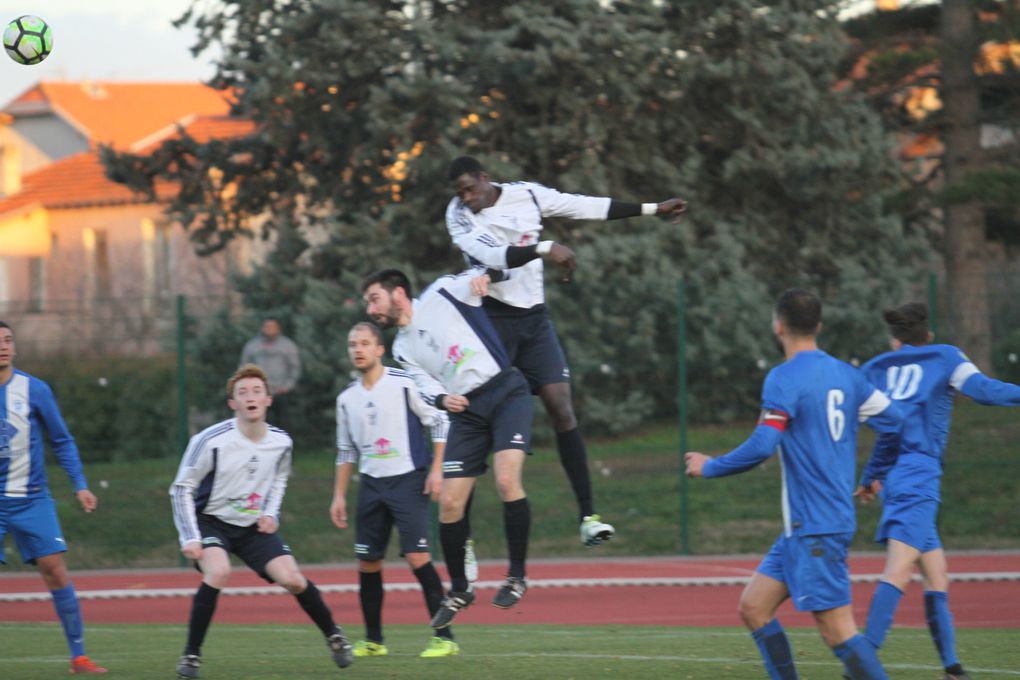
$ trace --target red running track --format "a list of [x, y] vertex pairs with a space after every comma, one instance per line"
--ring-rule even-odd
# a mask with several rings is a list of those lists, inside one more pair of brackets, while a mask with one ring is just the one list
[[[646, 558], [569, 561], [536, 561], [529, 564], [529, 578], [536, 584], [516, 608], [502, 611], [486, 604], [494, 590], [480, 587], [478, 603], [460, 615], [457, 622], [584, 625], [738, 626], [736, 607], [742, 585], [658, 586], [597, 586], [591, 585], [540, 587], [546, 579], [694, 578], [748, 577], [758, 562], [753, 558], [698, 558]], [[949, 555], [951, 574], [1012, 573], [1012, 579], [957, 581], [951, 587], [951, 604], [958, 627], [1020, 627], [1020, 553], [962, 554]], [[84, 616], [91, 623], [185, 623], [190, 607], [190, 596], [83, 599]], [[191, 591], [199, 584], [198, 574], [190, 569], [171, 570], [79, 572], [73, 576], [78, 591], [127, 590], [143, 592], [151, 589], [182, 588]], [[284, 595], [222, 596], [216, 615], [217, 621], [239, 623], [304, 623], [307, 619], [291, 597]], [[387, 591], [383, 619], [388, 623], [423, 623], [424, 611], [420, 591]], [[48, 598], [38, 601], [0, 603], [0, 622], [52, 622], [54, 612]], [[319, 585], [356, 585], [357, 576], [353, 564], [302, 568]], [[925, 626], [921, 584], [915, 583], [909, 587], [897, 614], [897, 625]], [[341, 624], [360, 624], [360, 611], [356, 592], [327, 593], [325, 597]], [[0, 595], [43, 591], [42, 582], [35, 573], [21, 573], [0, 575]], [[878, 575], [882, 569], [882, 556], [852, 556], [852, 575]], [[874, 582], [853, 585], [854, 608], [858, 622], [863, 622]], [[384, 574], [387, 584], [416, 583], [403, 561], [391, 560]], [[786, 626], [814, 626], [812, 618], [785, 604], [779, 613]], [[233, 573], [229, 587], [267, 585], [243, 566]], [[503, 564], [482, 563], [481, 581], [501, 581]]]

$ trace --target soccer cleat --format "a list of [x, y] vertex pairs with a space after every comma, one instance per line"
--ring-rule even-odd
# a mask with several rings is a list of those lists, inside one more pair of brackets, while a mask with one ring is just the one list
[[514, 606], [523, 596], [527, 590], [527, 581], [522, 577], [518, 577], [508, 576], [505, 581], [492, 600], [494, 606], [506, 609]]
[[946, 672], [943, 680], [971, 680], [970, 676], [966, 672], [961, 669], [961, 671], [957, 673]]
[[615, 532], [614, 526], [602, 522], [599, 515], [595, 514], [593, 515], [584, 517], [580, 525], [580, 535], [582, 544], [589, 546], [595, 546], [611, 539]]
[[459, 655], [459, 645], [454, 641], [446, 638], [436, 637], [432, 637], [427, 648], [419, 656], [425, 658], [444, 657]]
[[434, 629], [440, 629], [449, 626], [453, 619], [460, 610], [469, 606], [475, 601], [475, 593], [470, 590], [463, 592], [450, 591], [447, 597], [443, 599], [442, 603], [431, 621], [430, 625]]
[[106, 674], [108, 670], [95, 664], [89, 657], [83, 655], [72, 659], [69, 671], [70, 674]]
[[465, 544], [465, 552], [464, 565], [466, 578], [470, 584], [478, 581], [478, 564], [474, 549], [474, 539], [468, 539]]
[[327, 643], [332, 653], [332, 657], [334, 661], [339, 668], [345, 668], [353, 663], [353, 649], [347, 638], [338, 626], [335, 632], [327, 637]]
[[353, 657], [388, 656], [388, 649], [384, 644], [363, 640], [356, 642], [353, 648]]
[[199, 670], [201, 663], [201, 659], [199, 655], [192, 654], [190, 655], [182, 655], [178, 660], [176, 670], [178, 678], [189, 680], [199, 678]]

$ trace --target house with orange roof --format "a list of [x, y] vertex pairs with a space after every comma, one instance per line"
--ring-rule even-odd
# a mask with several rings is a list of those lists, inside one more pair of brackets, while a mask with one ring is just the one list
[[32, 335], [32, 327], [45, 328], [72, 310], [83, 313], [114, 299], [137, 315], [164, 313], [175, 295], [227, 295], [228, 272], [247, 268], [253, 254], [251, 242], [239, 242], [215, 256], [196, 256], [182, 226], [168, 223], [163, 210], [175, 187], [167, 183], [157, 184], [155, 201], [108, 179], [97, 152], [100, 143], [138, 154], [184, 129], [199, 141], [248, 135], [255, 130], [251, 122], [231, 117], [229, 95], [199, 83], [41, 82], [0, 109], [0, 318], [19, 316], [19, 336]]

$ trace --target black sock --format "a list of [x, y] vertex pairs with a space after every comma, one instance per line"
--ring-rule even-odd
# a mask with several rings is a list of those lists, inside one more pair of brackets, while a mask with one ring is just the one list
[[[425, 602], [430, 618], [438, 611], [444, 594], [441, 580], [431, 561], [412, 571], [421, 586]], [[434, 636], [454, 639], [450, 626], [434, 631]]]
[[380, 644], [383, 644], [381, 617], [384, 595], [382, 572], [359, 572], [359, 598], [366, 631], [366, 640]]
[[575, 428], [569, 431], [556, 433], [558, 450], [561, 464], [567, 475], [577, 501], [581, 518], [595, 514], [592, 496], [592, 488], [585, 444], [580, 434], [579, 429]]
[[200, 655], [200, 650], [214, 614], [220, 590], [212, 587], [203, 582], [194, 596], [189, 622], [187, 641], [184, 651], [184, 655]]
[[295, 596], [299, 604], [325, 636], [329, 636], [336, 632], [337, 628], [331, 613], [324, 601], [320, 592], [313, 582], [307, 579], [307, 586], [305, 590]]
[[518, 500], [503, 503], [504, 524], [509, 558], [509, 576], [524, 577], [531, 517], [530, 505], [526, 496]]
[[465, 554], [465, 544], [469, 537], [466, 515], [462, 519], [452, 523], [440, 523], [439, 534], [444, 559], [451, 581], [451, 591], [464, 592], [469, 588], [465, 572], [464, 562]]

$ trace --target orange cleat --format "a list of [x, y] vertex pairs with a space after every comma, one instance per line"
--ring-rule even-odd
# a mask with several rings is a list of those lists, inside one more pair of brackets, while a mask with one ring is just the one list
[[106, 668], [101, 667], [97, 665], [88, 657], [83, 655], [72, 659], [69, 674], [103, 674], [108, 672]]

